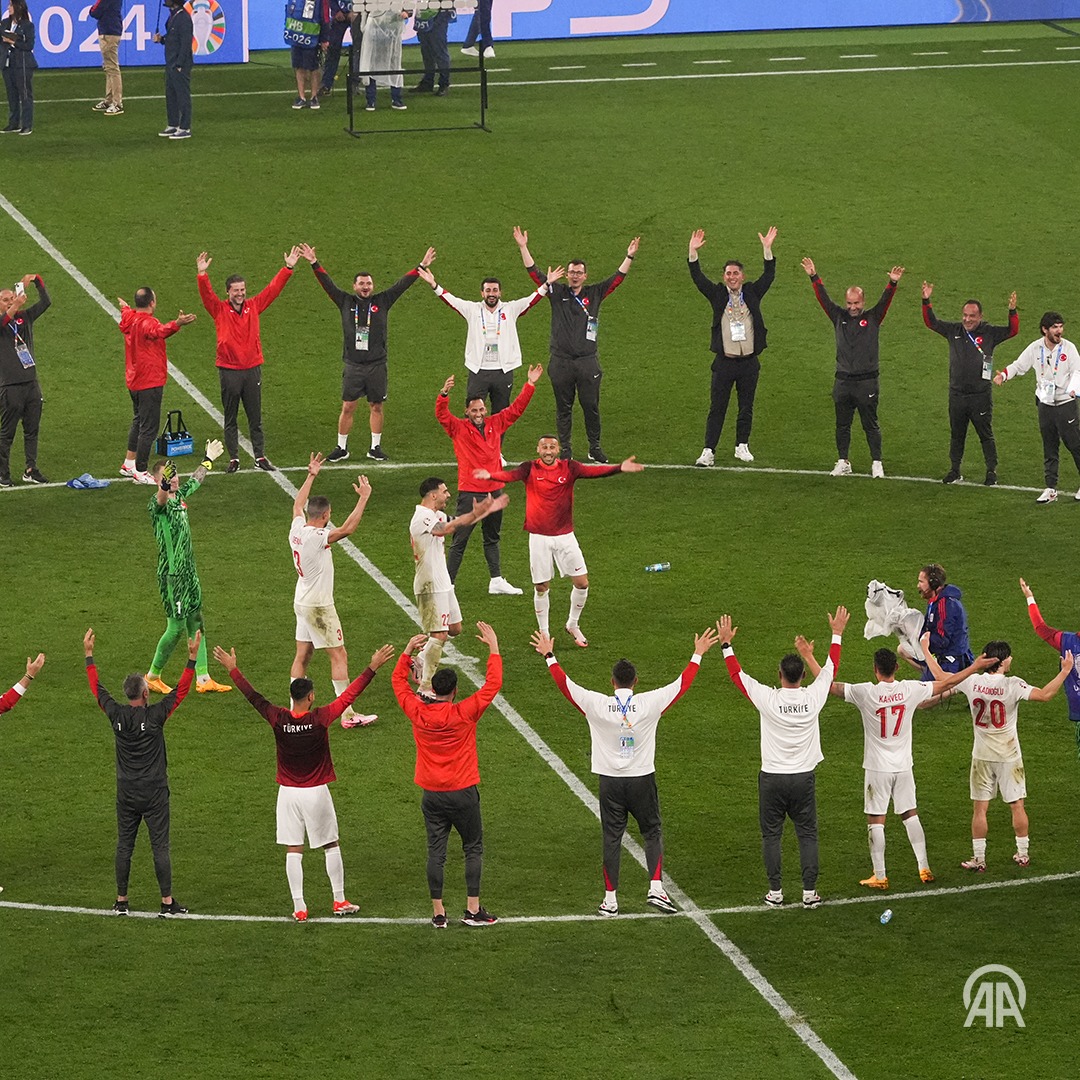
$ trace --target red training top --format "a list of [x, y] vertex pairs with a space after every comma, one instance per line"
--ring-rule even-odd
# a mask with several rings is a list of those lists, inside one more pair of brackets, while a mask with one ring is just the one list
[[149, 310], [129, 307], [122, 308], [119, 327], [125, 342], [125, 371], [127, 388], [131, 391], [137, 391], [164, 386], [167, 380], [167, 360], [165, 340], [179, 331], [180, 327], [176, 320], [162, 324]]
[[278, 296], [294, 272], [287, 267], [283, 267], [263, 290], [254, 297], [248, 297], [239, 314], [228, 301], [220, 299], [214, 292], [207, 273], [196, 276], [202, 304], [214, 320], [217, 334], [216, 366], [231, 369], [247, 369], [262, 365], [263, 359], [260, 336], [259, 316]]
[[491, 470], [493, 480], [505, 483], [519, 480], [525, 483], [526, 501], [524, 531], [546, 536], [564, 535], [573, 531], [573, 486], [576, 480], [610, 476], [621, 472], [621, 465], [584, 465], [575, 460], [557, 459], [550, 467], [538, 459], [521, 464], [512, 470]]
[[413, 658], [403, 652], [396, 665], [392, 677], [392, 685], [399, 704], [411, 722], [417, 755], [414, 779], [417, 785], [428, 791], [457, 791], [478, 784], [480, 780], [476, 742], [476, 727], [478, 720], [500, 690], [502, 683], [502, 660], [499, 654], [489, 655], [485, 682], [480, 690], [459, 702], [426, 702], [418, 697], [407, 681]]

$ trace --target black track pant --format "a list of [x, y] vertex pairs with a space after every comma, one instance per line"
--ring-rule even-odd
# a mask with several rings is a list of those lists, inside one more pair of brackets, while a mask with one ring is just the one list
[[804, 890], [815, 889], [819, 871], [815, 779], [813, 771], [793, 774], [759, 773], [759, 815], [764, 863], [770, 887], [774, 890], [781, 890], [781, 847], [785, 820], [788, 816], [794, 824], [799, 845]]
[[168, 786], [146, 790], [117, 790], [117, 842], [115, 858], [115, 870], [118, 896], [127, 896], [131, 861], [140, 823], [145, 820], [149, 834], [155, 869], [161, 897], [171, 896], [172, 887], [169, 831], [170, 826]]
[[1044, 448], [1044, 468], [1046, 487], [1057, 488], [1059, 470], [1059, 447], [1062, 443], [1071, 454], [1078, 470], [1080, 470], [1080, 409], [1075, 399], [1064, 404], [1056, 405], [1037, 404], [1039, 424]]
[[421, 806], [426, 826], [428, 851], [427, 872], [430, 895], [433, 900], [442, 900], [444, 872], [450, 828], [455, 828], [461, 837], [465, 860], [465, 875], [467, 896], [479, 896], [483, 850], [483, 834], [478, 787], [474, 785], [468, 788], [454, 791], [423, 791]]
[[644, 841], [649, 879], [654, 880], [662, 861], [663, 851], [661, 821], [658, 794], [654, 773], [645, 776], [619, 777], [599, 775], [599, 796], [603, 841], [603, 866], [607, 885], [612, 891], [618, 888], [622, 840], [630, 813], [636, 820]]

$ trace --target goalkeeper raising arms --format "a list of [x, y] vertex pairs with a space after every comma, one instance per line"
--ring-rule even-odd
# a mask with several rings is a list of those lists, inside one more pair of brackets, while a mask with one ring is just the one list
[[158, 693], [167, 694], [172, 690], [162, 679], [162, 671], [180, 638], [194, 638], [197, 630], [204, 631], [196, 659], [197, 692], [228, 692], [232, 687], [215, 682], [209, 676], [200, 584], [195, 564], [186, 499], [198, 489], [213, 463], [223, 452], [223, 445], [218, 439], [206, 444], [206, 457], [188, 480], [181, 485], [174, 463], [160, 460], [153, 467], [152, 474], [157, 484], [156, 496], [150, 500], [148, 509], [158, 546], [158, 585], [168, 624], [159, 641], [146, 680], [148, 688]]

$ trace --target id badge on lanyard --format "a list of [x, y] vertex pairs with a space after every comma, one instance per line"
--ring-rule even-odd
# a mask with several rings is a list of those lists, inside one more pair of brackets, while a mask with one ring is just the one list
[[635, 737], [632, 729], [625, 721], [620, 725], [619, 742], [619, 756], [623, 759], [628, 759], [633, 756], [635, 747]]
[[591, 316], [587, 316], [586, 333], [586, 340], [594, 342], [597, 340], [598, 332], [598, 318]]
[[24, 369], [29, 369], [36, 366], [34, 359], [24, 339], [15, 331], [15, 346], [16, 354], [21, 364]]
[[733, 320], [730, 325], [731, 336], [732, 342], [744, 342], [748, 339], [745, 322]]
[[359, 305], [355, 309], [355, 347], [356, 351], [369, 351], [370, 307], [369, 308], [367, 318], [367, 323], [361, 325], [359, 319]]
[[1056, 388], [1054, 380], [1045, 380], [1041, 379], [1037, 381], [1037, 400], [1044, 404], [1051, 405], [1054, 403]]
[[969, 331], [964, 330], [972, 344], [980, 354], [982, 361], [982, 369], [981, 378], [986, 381], [992, 380], [992, 357], [985, 352], [974, 337]]

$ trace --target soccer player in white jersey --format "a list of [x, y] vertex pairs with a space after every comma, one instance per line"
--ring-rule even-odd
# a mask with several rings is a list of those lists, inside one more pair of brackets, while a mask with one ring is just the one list
[[[1044, 702], [1054, 698], [1073, 668], [1073, 654], [1067, 651], [1061, 659], [1061, 668], [1056, 677], [1041, 688], [1032, 687], [1020, 678], [1008, 675], [1012, 660], [1010, 644], [1004, 641], [990, 641], [982, 652], [997, 662], [984, 672], [968, 676], [955, 690], [968, 698], [974, 729], [974, 742], [970, 775], [970, 792], [973, 803], [972, 831], [973, 857], [961, 863], [962, 868], [982, 873], [986, 868], [987, 808], [997, 792], [1010, 807], [1016, 842], [1013, 860], [1021, 867], [1029, 866], [1029, 822], [1024, 805], [1026, 794], [1026, 779], [1017, 730], [1017, 707], [1020, 700]], [[927, 656], [928, 664], [936, 680], [943, 675], [934, 657]]]
[[637, 673], [634, 664], [622, 658], [613, 666], [611, 680], [615, 693], [590, 691], [569, 679], [554, 656], [554, 641], [549, 634], [536, 630], [530, 639], [537, 652], [544, 656], [555, 683], [564, 696], [585, 716], [591, 733], [591, 770], [599, 776], [599, 803], [603, 840], [603, 872], [606, 894], [597, 911], [602, 917], [619, 915], [617, 895], [622, 842], [629, 814], [635, 818], [643, 839], [650, 882], [646, 902], [664, 912], [675, 913], [677, 909], [664, 890], [662, 878], [663, 846], [660, 811], [654, 764], [657, 725], [664, 714], [689, 688], [698, 673], [702, 657], [719, 640], [716, 631], [710, 627], [695, 637], [694, 652], [680, 676], [662, 688], [636, 693]]
[[428, 635], [428, 641], [417, 657], [415, 671], [421, 694], [430, 694], [432, 677], [438, 668], [446, 640], [461, 633], [462, 617], [446, 562], [444, 540], [458, 528], [474, 524], [490, 514], [505, 508], [510, 499], [505, 495], [473, 500], [473, 510], [451, 519], [443, 512], [450, 494], [444, 480], [429, 476], [419, 487], [420, 500], [410, 523], [410, 539], [415, 563], [414, 590], [421, 619], [421, 629]]
[[802, 687], [807, 662], [813, 655], [812, 643], [800, 635], [794, 640], [799, 655], [789, 654], [782, 658], [779, 667], [780, 688], [764, 686], [742, 671], [731, 644], [738, 628], [733, 626], [729, 615], [723, 615], [716, 627], [731, 680], [759, 711], [760, 725], [759, 819], [762, 836], [762, 848], [769, 888], [763, 902], [776, 909], [784, 904], [781, 871], [781, 849], [785, 819], [791, 817], [798, 838], [803, 887], [802, 900], [804, 908], [816, 908], [823, 902], [815, 887], [819, 871], [815, 778], [816, 765], [823, 760], [818, 719], [839, 666], [842, 633], [850, 617], [847, 609], [840, 605], [829, 619], [832, 637], [828, 658], [809, 687]]
[[[316, 650], [326, 650], [329, 659], [335, 696], [342, 694], [349, 684], [348, 661], [341, 624], [335, 608], [332, 545], [351, 535], [359, 525], [372, 490], [366, 476], [361, 475], [352, 487], [358, 498], [353, 510], [338, 528], [331, 525], [331, 502], [324, 496], [310, 496], [311, 488], [325, 460], [321, 454], [313, 453], [310, 458], [307, 475], [294, 500], [289, 538], [291, 555], [298, 576], [294, 596], [294, 610], [296, 617], [296, 652], [290, 673], [290, 680], [306, 677], [309, 664]], [[371, 724], [377, 717], [355, 713], [350, 705], [342, 717], [343, 727]]]
[[[883, 648], [875, 651], [873, 665], [876, 683], [832, 683], [830, 692], [858, 708], [864, 728], [864, 804], [873, 874], [859, 883], [870, 888], [887, 889], [889, 883], [885, 863], [885, 821], [891, 797], [894, 811], [902, 820], [917, 861], [921, 881], [927, 883], [935, 881], [928, 863], [925, 834], [918, 814], [912, 752], [912, 729], [915, 709], [929, 707], [937, 703], [942, 693], [968, 676], [988, 667], [993, 661], [982, 656], [962, 672], [946, 675], [942, 681], [897, 680], [898, 657], [892, 650]], [[820, 669], [812, 656], [806, 660], [812, 674], [817, 675]], [[928, 633], [922, 642], [924, 654], [930, 652]]]

